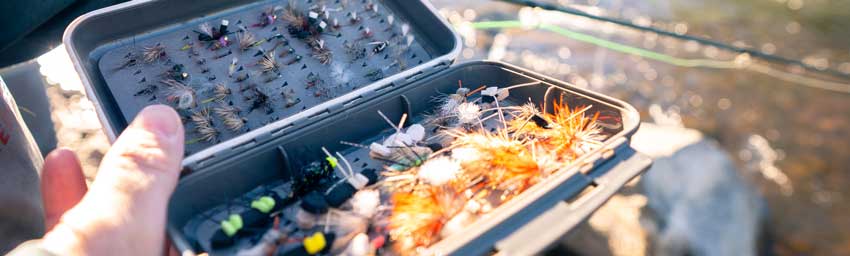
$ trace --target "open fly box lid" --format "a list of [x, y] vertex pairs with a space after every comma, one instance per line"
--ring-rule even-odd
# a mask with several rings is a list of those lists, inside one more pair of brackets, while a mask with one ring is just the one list
[[[66, 30], [64, 42], [89, 97], [93, 102], [107, 136], [112, 142], [145, 105], [167, 104], [178, 108], [186, 126], [186, 156], [183, 165], [192, 168], [206, 161], [248, 148], [292, 128], [292, 122], [312, 116], [332, 114], [339, 110], [330, 107], [363, 99], [377, 88], [389, 85], [398, 86], [449, 66], [460, 52], [460, 38], [445, 21], [439, 18], [430, 3], [423, 1], [384, 0], [380, 1], [274, 1], [239, 0], [172, 1], [142, 0], [120, 4], [91, 12], [75, 20]], [[218, 107], [229, 107], [244, 124], [229, 126], [216, 115]], [[194, 116], [211, 119], [209, 128], [201, 133]], [[264, 69], [262, 61], [266, 55], [275, 61], [274, 70]], [[305, 28], [291, 28], [287, 19], [303, 20]], [[242, 47], [243, 38], [252, 38], [254, 43]], [[201, 38], [205, 30], [219, 39]], [[218, 85], [230, 95], [218, 94]], [[226, 33], [218, 34], [224, 24]]]
[[[295, 88], [305, 106], [287, 111], [282, 105], [283, 99], [273, 102], [282, 113], [275, 119], [254, 123], [249, 119], [246, 126], [256, 125], [250, 130], [210, 146], [189, 147], [183, 165], [194, 172], [182, 178], [170, 203], [168, 217], [168, 233], [181, 252], [209, 251], [215, 254], [230, 254], [236, 251], [213, 251], [199, 237], [210, 235], [193, 218], [219, 205], [227, 198], [240, 198], [273, 180], [291, 180], [302, 160], [321, 155], [320, 147], [341, 152], [357, 165], [381, 168], [379, 163], [369, 159], [368, 151], [339, 144], [342, 140], [367, 144], [388, 135], [386, 123], [375, 113], [379, 110], [398, 121], [403, 113], [410, 116], [406, 125], [419, 121], [436, 107], [432, 97], [452, 93], [457, 87], [457, 80], [472, 85], [506, 86], [532, 82], [537, 84], [512, 90], [507, 102], [518, 105], [528, 101], [553, 103], [561, 98], [572, 106], [591, 105], [590, 113], [599, 113], [606, 138], [602, 146], [578, 159], [573, 166], [534, 185], [514, 199], [497, 207], [488, 217], [428, 247], [432, 253], [464, 255], [503, 252], [509, 254], [526, 254], [536, 252], [556, 239], [590, 214], [629, 180], [648, 167], [649, 160], [631, 149], [627, 142], [637, 128], [639, 117], [636, 111], [626, 103], [503, 63], [475, 62], [451, 66], [460, 49], [460, 39], [445, 22], [438, 18], [430, 5], [421, 1], [376, 1], [397, 20], [409, 25], [415, 38], [404, 58], [419, 55], [423, 63], [406, 68], [397, 68], [378, 81], [334, 89], [332, 98], [312, 99], [313, 91]], [[283, 2], [279, 1], [235, 1], [216, 0], [196, 3], [185, 1], [135, 1], [92, 12], [75, 21], [69, 28], [64, 40], [89, 96], [93, 100], [106, 132], [112, 141], [144, 104], [133, 106], [134, 95], [140, 87], [133, 77], [139, 67], [118, 71], [104, 69], [124, 65], [113, 60], [104, 60], [104, 56], [125, 57], [139, 47], [159, 46], [161, 40], [170, 48], [185, 48], [184, 35], [188, 34], [195, 43], [193, 29], [204, 23], [216, 24], [225, 18], [230, 22], [257, 23], [258, 13]], [[272, 85], [258, 85], [278, 88], [304, 80], [309, 73], [326, 75], [334, 72], [304, 52], [304, 69], [300, 62], [296, 68], [283, 67], [282, 78], [272, 79]], [[156, 60], [152, 63], [138, 63], [142, 75], [156, 78], [158, 72], [168, 69], [175, 60]], [[391, 67], [395, 65], [378, 55], [378, 60], [354, 61], [360, 66]], [[304, 43], [283, 31], [284, 36], [297, 52], [307, 49]], [[362, 28], [342, 28], [342, 36], [328, 39], [362, 36]], [[121, 90], [109, 81], [131, 81], [132, 90]], [[208, 64], [220, 74], [228, 69], [224, 64]], [[347, 1], [363, 11], [366, 1]], [[199, 53], [211, 59], [224, 51]], [[355, 68], [349, 72], [361, 75], [367, 70]], [[381, 21], [363, 21], [373, 27]], [[148, 74], [147, 66], [154, 66], [158, 69]], [[250, 52], [237, 54], [253, 59]], [[249, 112], [248, 119], [261, 114]], [[181, 51], [168, 56], [175, 55], [188, 55]], [[287, 72], [294, 74], [295, 78], [287, 78]], [[341, 47], [339, 42], [328, 47]], [[201, 73], [197, 66], [192, 73]], [[334, 62], [349, 62], [346, 58]], [[242, 90], [235, 85], [231, 90]]]

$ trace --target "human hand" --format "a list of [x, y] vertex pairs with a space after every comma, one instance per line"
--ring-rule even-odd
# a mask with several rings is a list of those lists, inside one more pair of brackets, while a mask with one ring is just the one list
[[88, 193], [79, 161], [72, 151], [65, 149], [55, 150], [46, 157], [42, 175], [42, 192], [46, 216], [47, 233], [42, 240], [42, 248], [59, 255], [163, 255], [167, 204], [178, 180], [184, 147], [184, 132], [182, 123], [176, 112], [169, 107], [160, 105], [145, 108], [119, 137], [104, 157], [94, 181]]

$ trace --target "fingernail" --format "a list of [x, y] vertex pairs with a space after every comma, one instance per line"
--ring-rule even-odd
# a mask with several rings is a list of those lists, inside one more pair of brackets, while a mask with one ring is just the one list
[[139, 113], [133, 125], [155, 133], [166, 138], [174, 138], [182, 124], [178, 115], [171, 107], [160, 105], [153, 105], [145, 108]]
[[68, 148], [64, 147], [59, 147], [50, 152], [45, 158], [45, 162], [50, 162], [47, 160], [56, 159], [60, 159], [68, 157], [72, 157], [74, 156], [74, 152]]

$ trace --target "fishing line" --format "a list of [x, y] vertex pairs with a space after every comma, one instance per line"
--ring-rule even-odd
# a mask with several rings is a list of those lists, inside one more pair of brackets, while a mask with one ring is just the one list
[[[818, 79], [781, 71], [766, 65], [753, 62], [745, 63], [739, 63], [733, 60], [722, 60], [683, 58], [677, 57], [604, 39], [587, 34], [548, 24], [538, 24], [535, 28], [555, 33], [562, 36], [619, 52], [627, 54], [634, 55], [681, 67], [696, 68], [729, 69], [739, 69], [748, 70], [770, 76], [785, 81], [798, 84], [809, 87], [837, 92], [850, 94], [850, 85], [843, 83], [829, 81]], [[520, 28], [527, 28], [527, 25], [518, 20], [506, 20], [502, 21], [484, 21], [471, 23], [472, 28], [479, 29], [497, 29]]]
[[524, 6], [540, 8], [546, 10], [555, 11], [610, 23], [612, 23], [631, 28], [685, 40], [690, 40], [705, 45], [713, 46], [718, 48], [740, 53], [746, 53], [751, 56], [761, 58], [769, 61], [778, 62], [784, 64], [797, 65], [814, 72], [824, 73], [846, 79], [850, 79], [850, 75], [831, 68], [819, 68], [805, 63], [799, 60], [784, 57], [749, 48], [739, 47], [716, 41], [700, 37], [685, 34], [681, 34], [657, 28], [635, 24], [626, 20], [609, 17], [594, 15], [577, 9], [550, 3], [540, 2], [533, 0], [498, 0], [504, 2]]

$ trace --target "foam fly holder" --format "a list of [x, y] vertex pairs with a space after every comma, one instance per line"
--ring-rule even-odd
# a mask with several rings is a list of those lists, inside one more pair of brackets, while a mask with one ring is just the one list
[[[607, 138], [602, 147], [581, 157], [572, 167], [536, 184], [512, 200], [499, 206], [485, 218], [428, 247], [435, 253], [451, 255], [476, 255], [502, 252], [511, 255], [533, 254], [547, 247], [591, 214], [627, 182], [648, 168], [652, 161], [629, 147], [629, 140], [639, 125], [639, 113], [627, 103], [504, 63], [483, 61], [453, 64], [461, 49], [460, 38], [426, 1], [385, 0], [383, 10], [411, 26], [422, 61], [373, 82], [369, 81], [326, 100], [313, 99], [302, 90], [298, 96], [306, 102], [302, 110], [279, 113], [278, 118], [263, 125], [258, 120], [251, 130], [189, 151], [183, 162], [184, 173], [169, 204], [167, 230], [175, 246], [183, 253], [198, 253], [205, 247], [183, 229], [190, 219], [215, 206], [224, 198], [236, 198], [272, 180], [290, 180], [297, 176], [301, 159], [322, 156], [321, 147], [340, 152], [348, 159], [360, 158], [363, 168], [380, 168], [380, 163], [369, 159], [367, 150], [341, 145], [340, 140], [367, 144], [389, 134], [387, 124], [375, 113], [379, 110], [396, 121], [405, 112], [414, 122], [435, 108], [434, 96], [456, 92], [458, 80], [469, 86], [504, 86], [532, 82], [540, 84], [512, 90], [505, 103], [520, 104], [529, 101], [551, 103], [563, 97], [570, 106], [593, 105], [589, 113], [598, 113]], [[70, 25], [63, 40], [109, 138], [112, 142], [142, 106], [123, 99], [128, 92], [109, 82], [112, 75], [102, 69], [105, 57], [136, 42], [153, 42], [166, 35], [188, 31], [205, 21], [215, 25], [222, 19], [233, 17], [251, 17], [279, 1], [218, 0], [202, 1], [163, 1], [141, 0], [113, 6], [84, 15]], [[288, 71], [303, 77], [290, 78], [298, 81], [311, 72], [323, 72], [309, 68]], [[368, 65], [382, 65], [379, 59]], [[252, 22], [257, 19], [243, 18], [243, 22]], [[224, 250], [212, 254], [234, 253]], [[113, 25], [121, 20], [122, 26]]]

